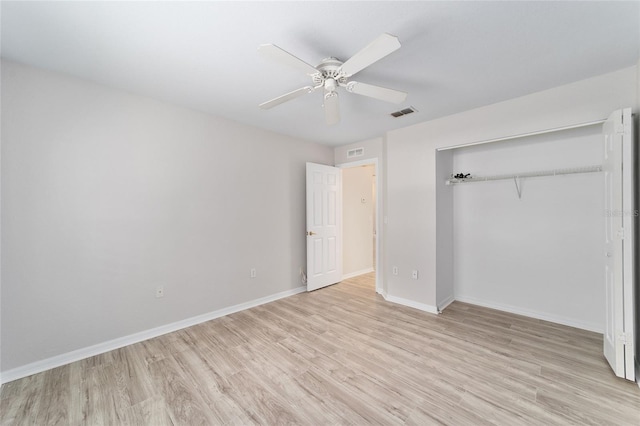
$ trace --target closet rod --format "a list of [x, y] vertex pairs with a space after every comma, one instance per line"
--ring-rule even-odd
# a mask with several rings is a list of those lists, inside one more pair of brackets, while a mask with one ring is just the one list
[[574, 129], [596, 125], [604, 123], [606, 119], [599, 120], [561, 127], [526, 133], [486, 140], [453, 146], [448, 147], [438, 148], [437, 151], [442, 151], [466, 147], [478, 145], [495, 142], [510, 140], [556, 132], [567, 130]]
[[590, 166], [574, 168], [570, 168], [547, 170], [541, 171], [527, 172], [516, 174], [510, 174], [468, 178], [464, 179], [457, 179], [453, 178], [446, 181], [446, 185], [475, 182], [499, 180], [514, 179], [533, 177], [552, 176], [572, 174], [598, 172], [602, 172], [602, 166], [598, 165]]

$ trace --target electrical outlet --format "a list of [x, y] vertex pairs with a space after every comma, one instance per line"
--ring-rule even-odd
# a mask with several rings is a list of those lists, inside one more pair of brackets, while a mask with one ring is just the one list
[[164, 287], [162, 286], [158, 286], [156, 289], [156, 298], [160, 298], [164, 297]]
[[398, 268], [397, 266], [393, 266], [392, 271], [393, 275], [397, 276], [399, 272]]
[[256, 268], [251, 268], [250, 273], [250, 278], [256, 278], [257, 274]]
[[412, 278], [416, 280], [418, 279], [418, 270], [413, 270], [412, 273]]

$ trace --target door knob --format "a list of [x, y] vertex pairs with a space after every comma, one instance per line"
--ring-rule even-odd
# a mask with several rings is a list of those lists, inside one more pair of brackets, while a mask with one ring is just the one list
[[316, 235], [316, 233], [312, 231], [308, 231], [307, 233], [307, 237], [308, 236]]

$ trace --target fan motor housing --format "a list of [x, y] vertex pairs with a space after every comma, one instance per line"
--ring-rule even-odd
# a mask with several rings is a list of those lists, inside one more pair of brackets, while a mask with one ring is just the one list
[[337, 82], [342, 84], [346, 83], [346, 78], [340, 69], [343, 63], [343, 62], [334, 57], [330, 57], [322, 60], [316, 68], [319, 72], [319, 73], [312, 76], [313, 81], [315, 85], [322, 85], [328, 79], [333, 79]]

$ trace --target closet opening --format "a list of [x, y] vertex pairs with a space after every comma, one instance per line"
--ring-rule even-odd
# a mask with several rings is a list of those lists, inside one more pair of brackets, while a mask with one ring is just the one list
[[602, 168], [603, 157], [602, 126], [590, 125], [507, 140], [452, 149], [442, 159], [450, 169], [450, 176], [440, 183], [449, 187], [440, 189], [450, 197], [448, 205], [451, 225], [453, 272], [452, 285], [455, 300], [466, 302], [603, 333], [605, 313], [603, 277], [604, 265], [603, 255], [605, 196]]

